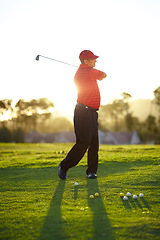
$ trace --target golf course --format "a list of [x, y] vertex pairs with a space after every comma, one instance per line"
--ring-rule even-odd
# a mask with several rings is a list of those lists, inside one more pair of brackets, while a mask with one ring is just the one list
[[[73, 144], [66, 143], [48, 144], [30, 144], [0, 143], [0, 240], [94, 240], [153, 240], [160, 240], [160, 145], [100, 145], [98, 175], [97, 179], [86, 179], [87, 156], [86, 154], [79, 164], [68, 171], [66, 180], [60, 180], [58, 176], [58, 165], [70, 149]], [[127, 194], [128, 191], [132, 194], [125, 202], [119, 193]], [[141, 192], [145, 196], [141, 198], [138, 196]], [[137, 195], [137, 199], [133, 199], [133, 195]], [[74, 186], [76, 181], [79, 186]], [[100, 196], [95, 196], [96, 192]], [[95, 198], [90, 198], [91, 194]]]

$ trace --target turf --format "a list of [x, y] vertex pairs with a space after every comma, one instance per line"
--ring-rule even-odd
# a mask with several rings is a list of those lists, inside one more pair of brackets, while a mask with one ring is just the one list
[[[77, 166], [69, 170], [66, 181], [59, 180], [57, 173], [59, 163], [65, 156], [72, 145], [70, 144], [0, 144], [0, 239], [27, 240], [37, 239], [40, 240], [68, 240], [106, 240], [133, 239], [158, 240], [160, 236], [160, 146], [110, 146], [100, 145], [99, 158], [98, 179], [86, 179], [85, 174], [87, 161], [85, 156]], [[124, 201], [119, 196], [119, 192], [127, 193], [128, 191], [138, 195], [142, 192], [145, 198], [134, 200], [130, 197], [128, 201]], [[93, 193], [97, 192], [101, 195], [92, 199], [88, 198]], [[74, 182], [78, 182], [78, 187], [74, 186]]]

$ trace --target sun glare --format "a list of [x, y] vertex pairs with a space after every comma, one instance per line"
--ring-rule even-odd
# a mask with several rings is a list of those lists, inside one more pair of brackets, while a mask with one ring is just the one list
[[58, 89], [56, 90], [58, 91], [54, 92], [53, 98], [51, 98], [57, 111], [70, 118], [72, 117], [74, 109], [76, 102], [77, 95], [75, 85], [74, 87], [74, 83], [70, 84], [67, 85], [69, 86], [64, 86], [64, 84], [62, 84], [60, 88], [60, 86], [55, 87]]

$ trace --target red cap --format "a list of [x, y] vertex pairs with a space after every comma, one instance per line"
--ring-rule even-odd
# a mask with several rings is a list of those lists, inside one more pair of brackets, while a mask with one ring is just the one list
[[97, 59], [99, 56], [94, 55], [93, 52], [92, 52], [89, 50], [85, 50], [81, 52], [79, 56], [80, 61], [81, 60], [88, 59]]

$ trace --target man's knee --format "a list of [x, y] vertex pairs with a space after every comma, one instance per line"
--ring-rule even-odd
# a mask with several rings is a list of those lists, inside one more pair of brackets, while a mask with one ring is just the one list
[[85, 140], [78, 140], [77, 143], [78, 144], [80, 149], [85, 150], [87, 150], [90, 144], [89, 141]]

